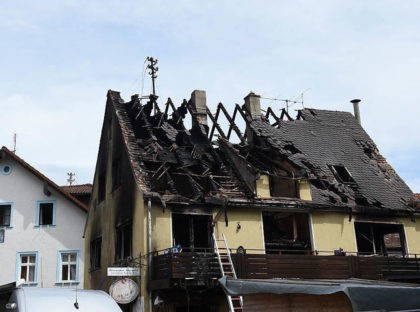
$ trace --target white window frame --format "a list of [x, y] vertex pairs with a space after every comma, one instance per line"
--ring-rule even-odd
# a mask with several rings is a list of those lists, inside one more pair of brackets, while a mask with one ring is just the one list
[[[57, 265], [56, 284], [78, 284], [79, 282], [79, 271], [80, 255], [80, 251], [78, 250], [61, 250], [57, 252]], [[67, 277], [69, 277], [70, 273], [70, 267], [73, 265], [77, 266], [76, 267], [75, 278], [74, 280], [68, 279], [63, 279], [62, 273], [63, 271], [62, 269], [64, 265], [68, 266]], [[69, 261], [63, 263], [62, 256], [67, 254], [70, 255], [76, 255], [76, 260], [74, 261], [67, 260]]]
[[[38, 202], [37, 200], [36, 215], [36, 227], [46, 227], [55, 226], [56, 224], [56, 201], [54, 200], [39, 200]], [[43, 204], [51, 204], [53, 205], [52, 216], [52, 224], [40, 224], [41, 214], [41, 205]]]
[[[17, 255], [16, 276], [16, 280], [20, 280], [21, 278], [22, 267], [25, 266], [27, 267], [25, 282], [24, 281], [23, 285], [37, 285], [38, 265], [38, 252], [36, 251], [31, 251], [29, 252], [18, 252]], [[34, 267], [34, 280], [32, 281], [27, 281], [27, 277], [29, 276], [29, 272], [31, 267]], [[35, 256], [35, 263], [30, 263], [29, 260], [31, 256]], [[28, 262], [24, 264], [22, 262], [22, 257], [28, 257]]]

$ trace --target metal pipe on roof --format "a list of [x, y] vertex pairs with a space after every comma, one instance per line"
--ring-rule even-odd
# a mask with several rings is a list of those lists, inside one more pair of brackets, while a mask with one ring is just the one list
[[359, 103], [362, 101], [359, 99], [354, 99], [350, 101], [353, 105], [354, 111], [354, 115], [359, 124], [361, 124], [361, 121], [359, 107]]

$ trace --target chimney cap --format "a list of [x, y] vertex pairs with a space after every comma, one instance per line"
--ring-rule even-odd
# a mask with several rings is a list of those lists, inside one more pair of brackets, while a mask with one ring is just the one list
[[255, 97], [260, 98], [261, 96], [256, 94], [252, 91], [251, 90], [247, 96], [246, 95], [244, 99], [246, 99], [250, 97]]
[[359, 99], [354, 99], [350, 101], [351, 103], [356, 104], [362, 101]]

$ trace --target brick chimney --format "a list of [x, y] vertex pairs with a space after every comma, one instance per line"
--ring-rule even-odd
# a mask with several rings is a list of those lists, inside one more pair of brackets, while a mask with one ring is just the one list
[[260, 100], [260, 96], [252, 92], [251, 92], [244, 98], [245, 102], [245, 106], [250, 114], [251, 114], [252, 119], [257, 119], [261, 117], [261, 111]]
[[198, 125], [202, 125], [208, 128], [207, 117], [206, 95], [206, 91], [200, 90], [194, 90], [191, 94], [191, 99], [190, 99], [192, 106], [191, 106], [193, 114], [192, 119], [192, 124], [193, 126]]
[[[251, 115], [252, 120], [261, 119], [261, 113], [260, 96], [252, 92], [251, 92], [244, 98], [245, 102], [245, 106], [247, 110]], [[247, 124], [246, 131], [247, 141], [250, 145], [254, 143], [254, 136], [253, 132], [249, 127]]]

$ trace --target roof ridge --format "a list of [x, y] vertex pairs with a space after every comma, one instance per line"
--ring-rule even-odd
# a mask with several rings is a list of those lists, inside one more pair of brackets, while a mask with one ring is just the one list
[[78, 206], [78, 207], [87, 212], [89, 208], [77, 199], [67, 192], [61, 187], [54, 182], [24, 160], [13, 152], [8, 149], [7, 147], [3, 146], [0, 150], [5, 153], [9, 156], [17, 161], [22, 166], [30, 171], [41, 180], [44, 180], [48, 184], [59, 192], [59, 193]]

